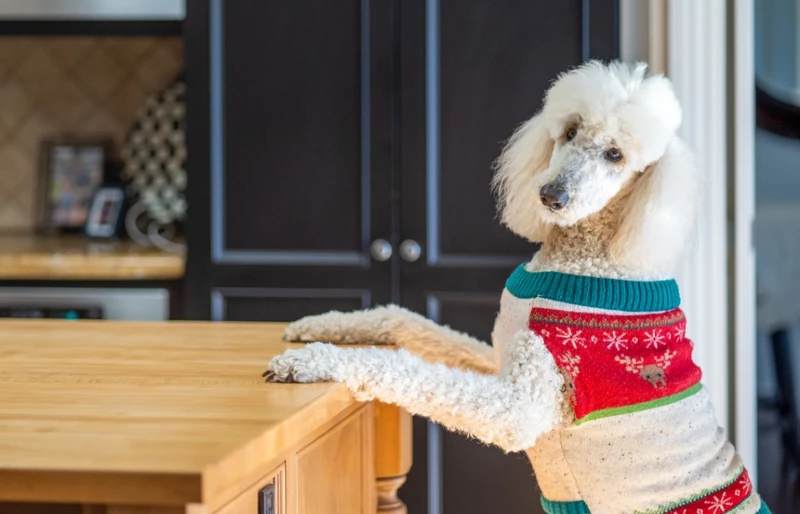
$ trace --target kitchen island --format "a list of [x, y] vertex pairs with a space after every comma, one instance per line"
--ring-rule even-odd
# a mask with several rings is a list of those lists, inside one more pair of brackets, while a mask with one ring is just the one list
[[266, 384], [260, 376], [269, 358], [294, 345], [280, 341], [284, 325], [277, 323], [145, 322], [26, 320], [1, 320], [0, 325], [0, 513], [9, 502], [47, 504], [50, 511], [119, 514], [212, 514], [267, 513], [272, 503], [275, 514], [402, 513], [406, 511], [396, 494], [411, 466], [411, 416], [391, 405], [357, 403], [341, 384]]

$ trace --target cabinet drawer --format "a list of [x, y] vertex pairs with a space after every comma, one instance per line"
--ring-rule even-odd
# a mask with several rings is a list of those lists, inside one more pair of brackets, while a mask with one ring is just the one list
[[297, 453], [297, 490], [298, 514], [374, 514], [376, 507], [375, 487], [373, 425], [373, 405], [368, 405], [337, 425]]
[[286, 505], [286, 481], [285, 464], [281, 464], [277, 469], [267, 475], [257, 483], [246, 490], [232, 501], [217, 511], [216, 514], [267, 514], [266, 509], [262, 510], [261, 504], [264, 500], [262, 492], [272, 485], [272, 498], [274, 509], [273, 514], [287, 514]]

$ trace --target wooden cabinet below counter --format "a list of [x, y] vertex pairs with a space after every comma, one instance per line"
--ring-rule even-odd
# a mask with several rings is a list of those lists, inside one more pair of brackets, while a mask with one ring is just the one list
[[[219, 514], [376, 514], [374, 459], [374, 413], [372, 404], [360, 408], [338, 423], [328, 428], [318, 437], [298, 451], [287, 453], [285, 462], [215, 512]], [[266, 508], [266, 504], [275, 508], [272, 513]], [[268, 488], [272, 496], [266, 498]]]

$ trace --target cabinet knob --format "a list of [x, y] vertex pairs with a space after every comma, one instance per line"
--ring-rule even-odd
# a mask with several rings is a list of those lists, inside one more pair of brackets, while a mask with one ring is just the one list
[[416, 262], [420, 258], [422, 251], [421, 246], [416, 241], [411, 239], [407, 239], [401, 243], [400, 248], [400, 255], [403, 260], [407, 262]]
[[380, 262], [384, 262], [390, 259], [393, 253], [393, 249], [391, 243], [390, 243], [384, 239], [377, 239], [372, 242], [370, 248], [370, 252], [373, 259]]

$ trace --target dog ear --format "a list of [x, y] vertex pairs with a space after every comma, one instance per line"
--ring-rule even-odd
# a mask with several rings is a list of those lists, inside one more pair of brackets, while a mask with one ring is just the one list
[[548, 168], [554, 146], [554, 142], [545, 123], [544, 116], [540, 113], [522, 124], [509, 139], [495, 164], [496, 173], [493, 178], [492, 184], [497, 200], [502, 223], [515, 233], [533, 242], [543, 242], [552, 227], [544, 222], [540, 219], [539, 193], [536, 186], [536, 177]]
[[668, 145], [664, 154], [658, 161], [647, 168], [637, 180], [623, 209], [621, 225], [609, 248], [610, 257], [620, 263], [665, 275], [671, 275], [677, 265], [693, 227], [698, 203], [698, 177], [693, 156], [687, 146], [676, 136]]

